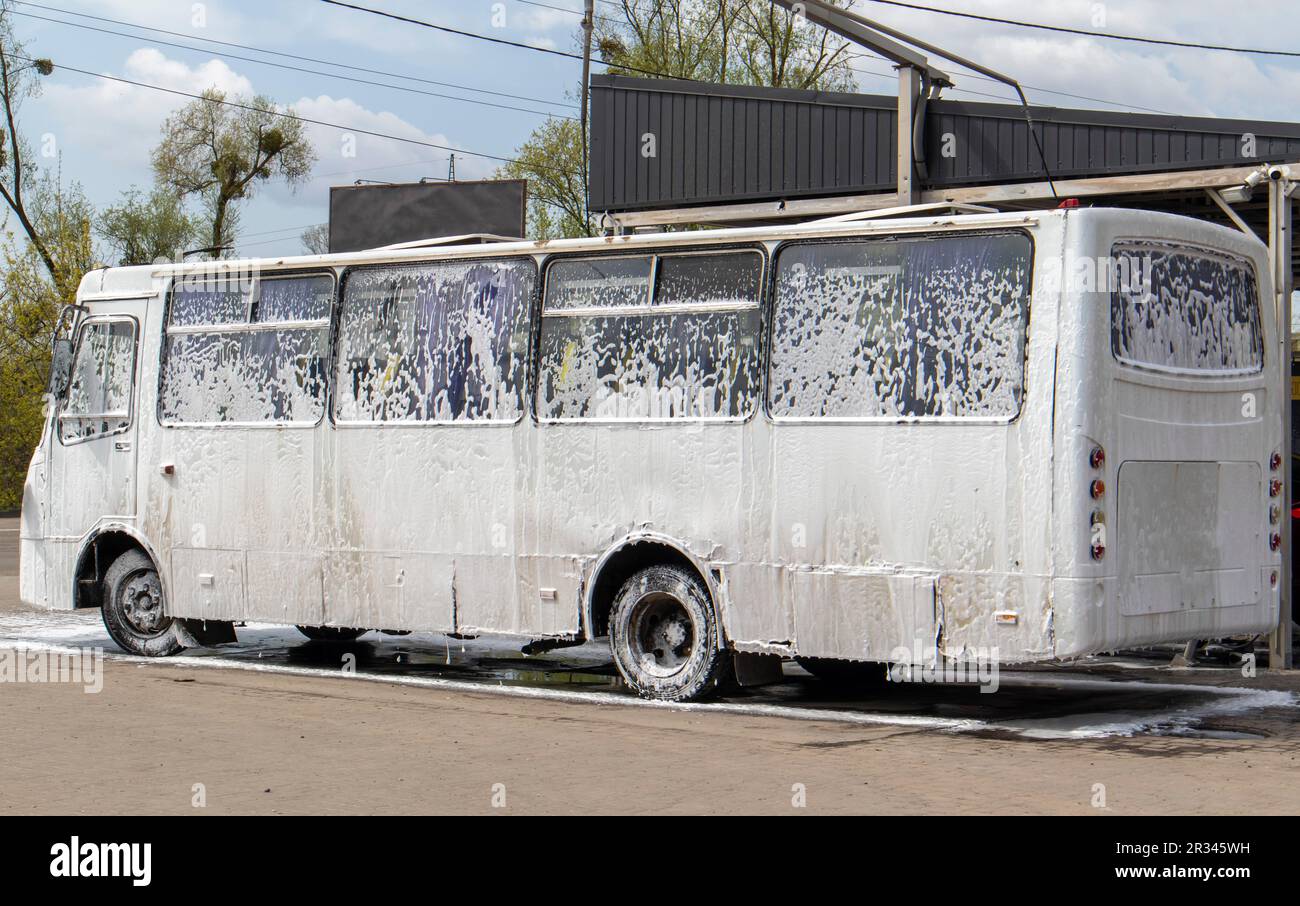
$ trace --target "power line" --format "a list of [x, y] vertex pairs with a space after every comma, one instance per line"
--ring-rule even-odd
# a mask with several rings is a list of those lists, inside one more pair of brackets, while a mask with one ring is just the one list
[[349, 176], [361, 173], [366, 173], [398, 168], [431, 165], [445, 163], [440, 159], [424, 159], [414, 161], [404, 162], [359, 169], [357, 168], [323, 174], [313, 174], [314, 179], [324, 179], [336, 176]]
[[[262, 113], [307, 124], [317, 125], [342, 131], [467, 155], [505, 163], [518, 163], [518, 159], [454, 147], [418, 139], [414, 139], [306, 117], [278, 110], [268, 110], [229, 100], [219, 100], [198, 94], [76, 68], [54, 62], [55, 68], [100, 79], [198, 100], [203, 100], [233, 108]], [[13, 59], [34, 63], [35, 59], [11, 54]]]
[[[584, 17], [584, 11], [540, 2], [537, 0], [516, 0], [514, 1], [522, 4], [565, 13], [574, 15], [580, 18]], [[598, 20], [622, 25], [622, 21], [613, 17], [596, 14], [593, 17]]]
[[147, 40], [155, 44], [287, 70], [427, 96], [548, 117], [555, 117], [573, 120], [577, 117], [478, 99], [462, 97], [405, 86], [396, 85], [279, 63], [152, 38], [147, 38], [81, 23], [71, 22], [40, 15], [12, 10], [14, 15], [135, 40]]
[[[1077, 94], [1025, 84], [1025, 89], [1047, 94], [1058, 95], [1070, 98], [1146, 112], [1167, 115], [1172, 115], [1169, 111], [1101, 98]], [[1004, 101], [1009, 100], [1001, 95], [957, 87], [953, 87], [945, 90], [956, 93], [962, 93]], [[896, 74], [850, 66], [846, 67], [852, 72], [896, 81]], [[849, 59], [865, 58], [887, 63], [891, 62], [885, 58], [869, 53], [850, 54]], [[999, 84], [996, 80], [974, 73], [966, 73], [964, 77]]]
[[1057, 26], [952, 10], [943, 9], [897, 0], [868, 0], [871, 2], [937, 14], [999, 24], [1103, 39], [1200, 50], [1223, 51], [1243, 54], [1274, 56], [1296, 58], [1300, 57], [1300, 51], [1288, 51], [1250, 48], [1179, 41], [1141, 36], [1099, 32], [1063, 26]]
[[[1024, 88], [1043, 93], [1148, 112], [1168, 115], [1168, 111], [1122, 102], [1024, 84]], [[583, 15], [582, 11], [540, 2], [536, 0], [515, 0], [519, 3], [571, 14], [579, 17]], [[1006, 100], [1003, 96], [989, 93], [954, 87], [951, 91], [1000, 100]], [[846, 68], [855, 73], [877, 76], [884, 78], [893, 78], [892, 74], [854, 67], [846, 64]], [[967, 77], [998, 84], [997, 80], [969, 72]], [[625, 24], [612, 17], [597, 15], [597, 19], [618, 25]], [[873, 54], [858, 54], [849, 58], [866, 57], [888, 63], [886, 59]], [[620, 4], [611, 0], [599, 0], [608, 5], [622, 8]]]
[[[319, 0], [329, 5], [374, 15], [400, 22], [427, 28], [447, 33], [520, 49], [528, 50], [580, 61], [584, 59], [582, 55], [547, 47], [481, 34], [385, 11], [336, 0]], [[592, 60], [606, 66], [614, 67], [654, 77], [673, 78], [685, 81], [700, 81], [686, 76], [676, 76], [657, 71], [645, 69], [623, 63], [612, 63], [598, 57], [593, 56]]]
[[[225, 47], [229, 47], [292, 60], [330, 66], [347, 70], [443, 87], [452, 88], [488, 95], [556, 106], [575, 107], [569, 103], [525, 96], [387, 71], [370, 68], [262, 48], [250, 45], [196, 36], [182, 32], [171, 31], [141, 24], [54, 7], [25, 0], [8, 0], [12, 3], [57, 13], [121, 26]], [[209, 49], [202, 52], [216, 53]], [[145, 36], [134, 36], [144, 40]]]
[[521, 49], [525, 49], [573, 59], [582, 60], [581, 55], [555, 49], [472, 32], [413, 18], [390, 12], [352, 4], [338, 0], [320, 0], [326, 4], [382, 17], [407, 24], [415, 25], [448, 33]]
[[253, 233], [244, 234], [244, 238], [248, 238], [264, 236], [270, 236], [278, 234], [300, 233], [309, 229], [319, 226], [327, 225], [329, 222], [325, 222], [290, 228], [284, 228]]

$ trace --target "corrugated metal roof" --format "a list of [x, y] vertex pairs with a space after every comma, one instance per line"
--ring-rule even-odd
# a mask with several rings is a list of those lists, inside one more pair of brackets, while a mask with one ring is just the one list
[[[896, 184], [896, 101], [894, 97], [734, 86], [605, 75], [592, 78], [591, 209], [614, 212], [738, 202], [894, 191]], [[1300, 124], [1035, 107], [1032, 113], [1053, 178], [1102, 176], [1241, 165], [1300, 159]], [[1045, 174], [1020, 106], [940, 100], [930, 103], [926, 121], [927, 188], [1041, 180]], [[642, 154], [647, 135], [653, 136], [655, 157]], [[1254, 136], [1254, 156], [1244, 155], [1246, 133]]]

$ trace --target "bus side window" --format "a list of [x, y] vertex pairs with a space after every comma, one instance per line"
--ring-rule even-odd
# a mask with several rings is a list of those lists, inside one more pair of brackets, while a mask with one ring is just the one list
[[536, 269], [531, 257], [518, 259], [454, 261], [357, 269], [349, 274], [344, 289], [337, 364], [336, 421], [352, 423], [403, 422], [425, 423], [514, 422], [523, 415], [530, 331], [529, 323]]
[[618, 258], [560, 259], [549, 268], [543, 318], [537, 408], [540, 419], [555, 421], [591, 419], [633, 421], [685, 419], [744, 419], [756, 409], [760, 376], [758, 348], [763, 257], [747, 250]]
[[778, 258], [768, 390], [768, 409], [773, 418], [895, 418], [959, 417], [1012, 419], [1019, 413], [1024, 389], [1025, 349], [1030, 297], [1032, 241], [1019, 232], [881, 240], [792, 244], [782, 249]]
[[270, 275], [246, 283], [234, 278], [189, 278], [178, 282], [172, 291], [166, 337], [159, 411], [163, 424], [316, 424], [323, 415], [327, 369], [326, 357], [330, 311], [334, 294], [334, 275], [314, 273], [305, 275]]
[[102, 320], [85, 322], [81, 330], [70, 382], [59, 419], [60, 437], [65, 444], [124, 432], [130, 428], [135, 359], [135, 323], [128, 320]]

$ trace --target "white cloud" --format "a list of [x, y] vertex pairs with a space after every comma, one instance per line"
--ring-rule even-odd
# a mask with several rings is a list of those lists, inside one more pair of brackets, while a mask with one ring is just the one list
[[[1298, 63], [1239, 54], [1187, 49], [1038, 30], [936, 14], [858, 0], [856, 8], [864, 14], [1017, 78], [1024, 84], [1179, 114], [1293, 119], [1292, 104], [1274, 79], [1290, 85], [1300, 74]], [[1249, 14], [1226, 14], [1221, 3], [1148, 0], [1102, 3], [1091, 0], [1063, 0], [1047, 5], [1038, 0], [986, 0], [980, 4], [963, 3], [959, 8], [992, 17], [1055, 25], [1103, 34], [1146, 36], [1195, 43], [1284, 48], [1288, 42], [1266, 23], [1287, 20], [1294, 8], [1290, 0], [1257, 0], [1249, 4]], [[960, 88], [1011, 97], [1006, 90], [931, 55], [933, 63], [953, 74]], [[1063, 106], [1103, 106], [1063, 95], [1030, 92], [1035, 102]], [[863, 91], [890, 93], [885, 81], [863, 79]], [[880, 61], [862, 61], [866, 68], [885, 70]], [[954, 91], [949, 96], [960, 99], [980, 99]], [[1104, 21], [1093, 18], [1099, 8], [1104, 14]]]
[[[370, 110], [350, 99], [322, 95], [315, 98], [304, 98], [292, 105], [295, 113], [310, 119], [348, 126], [351, 131], [309, 124], [308, 131], [319, 157], [313, 182], [299, 191], [309, 197], [323, 196], [330, 186], [349, 183], [358, 178], [385, 180], [447, 175], [448, 148], [458, 148], [458, 143], [443, 133], [427, 132], [392, 112]], [[495, 163], [461, 153], [457, 157], [457, 178], [471, 179], [489, 176], [497, 168]], [[368, 132], [409, 140], [404, 142], [367, 134]]]
[[248, 34], [249, 20], [228, 0], [119, 0], [64, 0], [60, 5], [66, 9], [106, 18], [118, 19], [148, 27], [190, 34], [197, 38], [212, 38], [222, 40], [240, 40], [240, 36]]
[[[80, 76], [69, 76], [46, 85], [40, 102], [51, 131], [65, 156], [91, 157], [102, 167], [147, 165], [150, 153], [160, 137], [160, 127], [166, 117], [191, 99], [187, 97], [114, 81]], [[125, 62], [120, 78], [195, 95], [212, 86], [234, 95], [253, 93], [252, 82], [217, 59], [193, 67], [168, 58], [155, 48], [142, 48], [132, 53]]]
[[[448, 148], [459, 148], [459, 142], [442, 132], [426, 131], [395, 112], [371, 109], [350, 98], [321, 95], [301, 98], [291, 106], [297, 115], [344, 128], [309, 123], [306, 130], [318, 153], [315, 175], [294, 192], [280, 182], [269, 183], [244, 207], [242, 225], [258, 253], [297, 251], [297, 232], [277, 242], [267, 231], [325, 221], [330, 186], [350, 184], [357, 179], [404, 180], [447, 175]], [[126, 186], [151, 184], [150, 155], [159, 140], [164, 119], [191, 98], [108, 80], [69, 75], [51, 81], [33, 108], [34, 141], [46, 130], [55, 136], [66, 172], [80, 178], [96, 204], [112, 203]], [[157, 49], [143, 48], [130, 53], [119, 70], [104, 73], [193, 95], [214, 86], [234, 96], [255, 94], [255, 82], [218, 59], [191, 65], [168, 57]], [[463, 179], [490, 177], [497, 163], [458, 153], [457, 176]], [[397, 141], [380, 136], [394, 136], [408, 141]]]

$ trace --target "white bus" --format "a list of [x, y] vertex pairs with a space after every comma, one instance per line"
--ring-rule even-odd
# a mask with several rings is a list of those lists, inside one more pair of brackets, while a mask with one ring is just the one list
[[247, 621], [299, 626], [310, 639], [352, 639], [369, 630], [508, 635], [551, 648], [606, 637], [625, 682], [642, 696], [685, 701], [713, 692], [753, 656], [797, 657], [816, 674], [846, 663], [957, 662], [991, 654], [1005, 664], [1063, 660], [1124, 647], [1268, 631], [1279, 614], [1282, 360], [1264, 245], [1242, 234], [1196, 220], [1146, 212], [1098, 210], [942, 215], [544, 242], [433, 242], [345, 255], [100, 270], [87, 275], [55, 351], [53, 410], [29, 470], [21, 532], [22, 599], [55, 610], [99, 607], [111, 638], [126, 651], [155, 657], [234, 638], [232, 627]]

